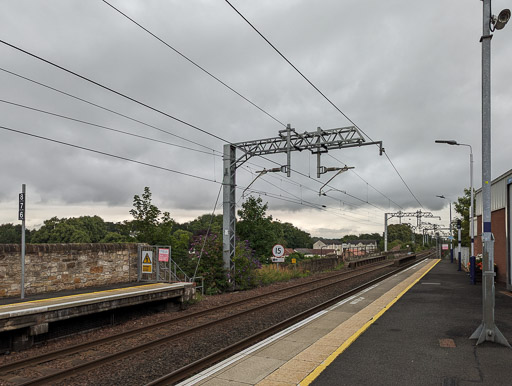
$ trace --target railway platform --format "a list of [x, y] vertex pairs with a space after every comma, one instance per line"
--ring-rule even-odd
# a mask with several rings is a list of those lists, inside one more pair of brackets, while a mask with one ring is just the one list
[[35, 336], [47, 333], [53, 324], [66, 320], [103, 313], [124, 308], [152, 302], [175, 302], [179, 304], [191, 299], [194, 293], [194, 284], [187, 282], [177, 283], [136, 283], [113, 285], [107, 287], [64, 292], [44, 295], [30, 296], [23, 300], [10, 298], [0, 300], [0, 337], [2, 341], [0, 348], [17, 350], [31, 346]]
[[[471, 285], [467, 273], [457, 271], [457, 266], [446, 260], [426, 260], [379, 283], [240, 353], [181, 383], [180, 385], [229, 386], [255, 385], [264, 386], [313, 385], [473, 385], [510, 385], [512, 381], [512, 349], [497, 344], [486, 342], [478, 346], [469, 337], [480, 324], [482, 316], [482, 285]], [[512, 343], [512, 298], [510, 292], [496, 288], [495, 323], [508, 341]]]

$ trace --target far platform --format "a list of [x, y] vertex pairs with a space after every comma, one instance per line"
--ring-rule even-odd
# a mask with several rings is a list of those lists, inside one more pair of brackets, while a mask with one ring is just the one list
[[[34, 336], [48, 332], [49, 324], [68, 319], [151, 302], [162, 301], [174, 301], [182, 304], [193, 297], [195, 288], [194, 283], [182, 282], [176, 283], [155, 283], [138, 285], [122, 288], [116, 288], [99, 291], [87, 292], [64, 296], [58, 296], [47, 294], [48, 298], [20, 301], [16, 299], [10, 299], [11, 303], [0, 305], [0, 336], [9, 336], [12, 340], [11, 349], [18, 349], [31, 346]], [[4, 299], [2, 303], [9, 301]]]

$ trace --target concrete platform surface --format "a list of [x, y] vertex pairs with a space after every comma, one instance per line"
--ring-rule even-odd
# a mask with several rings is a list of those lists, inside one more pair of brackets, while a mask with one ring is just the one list
[[[179, 385], [197, 385], [212, 386], [221, 385], [240, 386], [244, 385], [279, 386], [307, 384], [313, 381], [335, 357], [353, 342], [366, 328], [370, 327], [372, 321], [381, 315], [438, 262], [438, 260], [426, 260], [356, 294], [321, 312], [293, 326], [183, 382]], [[352, 384], [350, 383], [340, 383], [340, 379], [336, 379], [334, 384]]]
[[[499, 385], [512, 385], [512, 349], [492, 342], [485, 342], [475, 347], [476, 341], [468, 339], [482, 322], [482, 285], [471, 285], [466, 272], [457, 272], [457, 265], [444, 260], [438, 264], [348, 347], [334, 358], [330, 358], [330, 364], [302, 384], [309, 384], [321, 386], [332, 385]], [[495, 323], [508, 342], [512, 342], [512, 298], [510, 292], [497, 289], [495, 296]]]

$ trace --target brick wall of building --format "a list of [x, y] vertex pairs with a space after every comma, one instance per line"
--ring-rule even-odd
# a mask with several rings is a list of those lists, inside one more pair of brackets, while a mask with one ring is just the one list
[[[505, 208], [491, 212], [491, 230], [495, 237], [494, 252], [494, 261], [498, 268], [498, 271], [496, 280], [502, 283], [506, 283], [506, 264], [507, 250], [506, 227], [506, 213]], [[482, 240], [480, 235], [482, 234], [482, 216], [477, 216], [477, 229], [475, 233], [475, 255], [482, 253]]]
[[[120, 244], [103, 244], [27, 244], [25, 258], [25, 291], [27, 295], [96, 286], [112, 283], [124, 283], [137, 280], [137, 244], [128, 243]], [[21, 295], [21, 246], [17, 244], [0, 244], [0, 297]]]

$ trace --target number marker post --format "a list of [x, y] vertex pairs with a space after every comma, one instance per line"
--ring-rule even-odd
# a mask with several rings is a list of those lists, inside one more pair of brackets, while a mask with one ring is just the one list
[[19, 212], [18, 210], [19, 218], [22, 222], [21, 247], [21, 299], [24, 299], [25, 295], [25, 215], [26, 193], [26, 188], [25, 184], [22, 184], [22, 193], [19, 194]]

